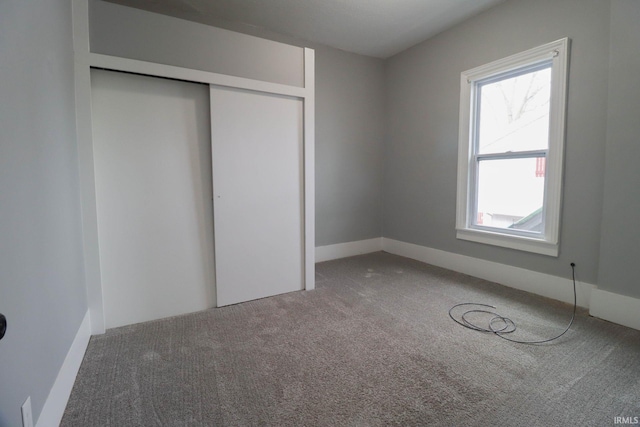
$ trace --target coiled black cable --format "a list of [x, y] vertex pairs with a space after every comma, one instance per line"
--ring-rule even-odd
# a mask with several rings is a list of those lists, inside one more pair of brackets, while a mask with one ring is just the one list
[[[515, 323], [511, 319], [501, 315], [495, 311], [484, 309], [470, 309], [461, 314], [460, 321], [453, 316], [452, 312], [456, 307], [463, 306], [473, 306], [490, 308], [494, 310], [498, 310], [495, 306], [479, 303], [462, 303], [454, 305], [449, 311], [449, 317], [463, 327], [481, 332], [492, 333], [503, 339], [516, 343], [525, 344], [540, 344], [549, 342], [557, 339], [564, 335], [571, 327], [575, 318], [577, 307], [577, 299], [575, 273], [575, 263], [571, 263], [572, 273], [574, 302], [573, 309], [573, 313], [570, 322], [564, 331], [555, 337], [543, 340], [533, 341], [525, 341], [513, 339], [504, 335], [514, 332], [517, 328]], [[495, 316], [489, 320], [488, 327], [482, 327], [475, 324], [467, 319], [467, 315], [472, 313], [479, 313], [492, 314]], [[498, 326], [494, 325], [498, 322]]]

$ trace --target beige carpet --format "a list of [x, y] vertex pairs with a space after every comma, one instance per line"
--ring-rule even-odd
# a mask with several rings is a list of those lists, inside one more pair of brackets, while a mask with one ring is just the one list
[[114, 329], [92, 338], [63, 419], [62, 426], [451, 426], [614, 426], [614, 416], [640, 416], [640, 332], [591, 318], [581, 309], [570, 331], [556, 342], [535, 346], [517, 344], [459, 326], [448, 317], [449, 307], [468, 300], [492, 304], [519, 325], [513, 338], [542, 339], [561, 333], [570, 318], [572, 306], [385, 253], [380, 253], [317, 264], [317, 291], [297, 292], [204, 312]]

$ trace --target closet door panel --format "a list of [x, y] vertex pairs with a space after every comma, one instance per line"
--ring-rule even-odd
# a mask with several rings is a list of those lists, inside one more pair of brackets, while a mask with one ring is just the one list
[[108, 328], [192, 312], [215, 306], [209, 103], [209, 86], [102, 70], [91, 70], [94, 155], [98, 218], [99, 245], [106, 327]]
[[303, 118], [302, 101], [294, 98], [212, 86], [210, 95], [211, 113], [217, 301], [221, 306], [303, 289], [303, 223]]

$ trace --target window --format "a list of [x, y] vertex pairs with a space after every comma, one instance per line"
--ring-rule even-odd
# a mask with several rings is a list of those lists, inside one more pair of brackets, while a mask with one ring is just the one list
[[464, 72], [461, 75], [457, 216], [456, 225], [457, 238], [553, 256], [558, 255], [566, 98], [567, 64], [569, 40], [565, 38]]

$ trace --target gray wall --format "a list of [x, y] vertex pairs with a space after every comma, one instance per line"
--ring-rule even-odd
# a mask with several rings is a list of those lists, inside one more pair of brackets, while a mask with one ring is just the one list
[[382, 236], [382, 197], [384, 118], [384, 72], [383, 61], [324, 47], [316, 47], [316, 245], [320, 246], [367, 239]]
[[[609, 2], [600, 0], [514, 0], [506, 2], [388, 60], [387, 65], [387, 108], [388, 112], [384, 194], [384, 236], [403, 241], [559, 276], [570, 277], [569, 262], [576, 261], [579, 280], [597, 283], [603, 192], [605, 141], [607, 137], [607, 90], [609, 31]], [[463, 71], [563, 37], [572, 38], [568, 103], [564, 190], [560, 250], [557, 258], [506, 249], [455, 239], [455, 224], [459, 103], [459, 75]]]
[[[315, 48], [316, 61], [316, 245], [321, 246], [382, 236], [382, 193], [384, 122], [385, 109], [384, 92], [384, 61], [346, 52], [282, 35], [251, 26], [209, 18], [205, 23], [218, 27], [296, 46]], [[91, 41], [92, 51], [199, 68], [197, 61], [206, 50], [202, 32], [220, 30], [202, 25], [105, 2], [91, 0]], [[174, 30], [172, 43], [160, 43], [156, 41], [156, 25], [180, 28], [180, 34], [200, 33], [195, 48], [178, 48], [184, 44], [192, 46], [192, 38], [176, 39]], [[226, 72], [211, 68], [218, 65], [212, 63], [203, 68], [218, 72]], [[241, 68], [233, 68], [234, 74]], [[240, 46], [237, 52], [244, 52]], [[264, 76], [245, 76], [256, 78]]]
[[35, 421], [38, 417], [87, 309], [86, 294], [84, 283], [77, 153], [76, 149], [71, 11], [70, 0], [1, 0], [0, 5], [0, 172], [0, 311], [8, 317], [7, 335], [0, 343], [0, 426], [22, 426], [20, 409], [27, 396], [31, 396]]
[[640, 65], [640, 4], [637, 0], [612, 0], [609, 69], [608, 124], [606, 140], [604, 198], [598, 286], [603, 289], [624, 295], [640, 298], [640, 196], [640, 86], [639, 81]]
[[304, 81], [303, 52], [300, 48], [222, 29], [105, 2], [92, 0], [89, 4], [90, 8], [90, 43], [92, 52], [236, 76], [302, 87]]

